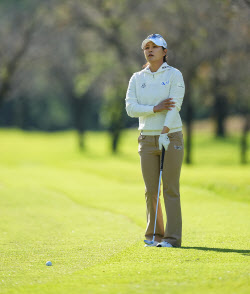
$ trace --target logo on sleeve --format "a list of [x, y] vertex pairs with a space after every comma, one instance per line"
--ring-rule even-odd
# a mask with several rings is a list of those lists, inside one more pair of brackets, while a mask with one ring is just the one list
[[168, 85], [169, 84], [169, 80], [165, 82], [160, 83], [162, 84], [160, 85]]
[[181, 83], [177, 83], [177, 87], [185, 88], [183, 87], [185, 86]]
[[144, 82], [141, 86], [141, 88], [145, 88], [146, 86], [146, 84]]

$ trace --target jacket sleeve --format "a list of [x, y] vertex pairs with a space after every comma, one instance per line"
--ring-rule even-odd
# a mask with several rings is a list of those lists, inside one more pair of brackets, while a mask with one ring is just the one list
[[181, 110], [181, 106], [183, 101], [183, 99], [185, 92], [185, 86], [184, 82], [183, 77], [180, 71], [178, 71], [174, 74], [173, 79], [171, 82], [171, 86], [170, 91], [169, 98], [173, 98], [173, 102], [175, 102], [175, 107], [168, 111], [166, 115], [166, 120], [165, 118], [164, 126], [166, 126], [170, 129], [171, 129], [176, 117], [177, 117], [178, 112]]
[[129, 82], [129, 83], [126, 95], [126, 109], [128, 116], [132, 117], [136, 117], [145, 116], [155, 113], [154, 112], [153, 110], [154, 106], [146, 105], [139, 104], [138, 101], [136, 93], [136, 82], [135, 73], [131, 78]]

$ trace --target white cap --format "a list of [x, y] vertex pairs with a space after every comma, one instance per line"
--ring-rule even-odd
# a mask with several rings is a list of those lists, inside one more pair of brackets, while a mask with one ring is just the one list
[[144, 49], [145, 45], [149, 42], [151, 41], [158, 46], [161, 46], [165, 48], [166, 50], [167, 48], [167, 44], [163, 37], [159, 34], [152, 34], [148, 36], [142, 43], [141, 48]]

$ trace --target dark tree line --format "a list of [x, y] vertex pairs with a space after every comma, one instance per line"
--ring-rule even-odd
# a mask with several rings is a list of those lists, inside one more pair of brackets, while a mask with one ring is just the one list
[[[0, 46], [0, 106], [6, 111], [2, 115], [6, 122], [11, 120], [8, 116], [18, 113], [20, 126], [27, 129], [32, 122], [34, 127], [41, 128], [46, 125], [46, 130], [74, 127], [77, 131], [80, 150], [84, 148], [84, 133], [92, 124], [95, 128], [106, 129], [110, 132], [113, 153], [118, 151], [120, 134], [124, 128], [135, 125], [136, 121], [126, 116], [124, 100], [128, 81], [133, 72], [140, 70], [145, 61], [140, 45], [142, 40], [150, 33], [157, 32], [165, 37], [169, 45], [168, 56], [169, 64], [183, 71], [186, 87], [186, 92], [182, 112], [186, 129], [186, 163], [192, 163], [192, 144], [193, 122], [195, 118], [212, 116], [216, 122], [215, 137], [227, 137], [225, 125], [228, 114], [240, 114], [244, 120], [241, 142], [241, 162], [246, 163], [247, 143], [247, 136], [249, 129], [249, 85], [249, 70], [246, 65], [249, 58], [249, 1], [218, 0], [206, 1], [190, 0], [150, 1], [138, 1], [128, 0], [119, 2], [100, 0], [84, 1], [54, 0], [52, 1], [26, 1], [21, 4], [17, 1], [4, 2], [0, 3], [0, 36], [3, 41]], [[34, 107], [43, 101], [43, 107]], [[34, 113], [28, 118], [27, 111]], [[19, 118], [26, 114], [26, 120]], [[53, 120], [55, 127], [49, 127]], [[204, 110], [204, 105], [211, 105]], [[10, 107], [19, 108], [13, 111]]]

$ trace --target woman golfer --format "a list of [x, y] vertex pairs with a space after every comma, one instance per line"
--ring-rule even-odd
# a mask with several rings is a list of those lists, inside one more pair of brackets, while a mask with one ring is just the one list
[[[151, 34], [141, 44], [147, 63], [143, 70], [133, 74], [129, 82], [126, 97], [126, 111], [130, 117], [139, 117], [139, 126], [140, 134], [138, 138], [139, 147], [138, 152], [140, 156], [141, 168], [145, 186], [145, 194], [147, 213], [147, 225], [145, 235], [145, 246], [170, 247], [180, 247], [182, 236], [182, 222], [179, 187], [179, 182], [184, 150], [183, 145], [182, 122], [179, 114], [184, 96], [185, 86], [181, 72], [177, 69], [167, 64], [166, 60], [167, 48], [167, 43], [160, 34]], [[165, 149], [165, 155], [162, 175], [163, 189], [163, 195], [165, 204], [167, 219], [165, 230], [164, 229], [162, 211], [160, 201], [158, 206], [155, 233], [154, 236], [154, 229], [160, 170], [160, 160], [163, 146]]]

